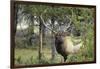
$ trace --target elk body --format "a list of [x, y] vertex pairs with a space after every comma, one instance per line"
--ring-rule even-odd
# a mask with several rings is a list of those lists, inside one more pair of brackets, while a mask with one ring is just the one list
[[73, 54], [77, 53], [82, 45], [82, 43], [79, 43], [74, 46], [73, 41], [72, 43], [72, 38], [68, 35], [70, 34], [62, 33], [57, 33], [55, 36], [55, 46], [58, 53], [63, 56], [64, 60], [64, 63], [66, 61], [67, 57], [69, 54]]

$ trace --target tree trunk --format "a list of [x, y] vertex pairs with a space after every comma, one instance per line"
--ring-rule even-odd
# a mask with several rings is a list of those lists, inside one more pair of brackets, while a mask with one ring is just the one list
[[28, 35], [29, 33], [28, 40], [29, 40], [28, 43], [31, 47], [32, 45], [32, 40], [34, 33], [34, 16], [31, 16], [31, 21], [33, 22], [29, 24]]
[[46, 43], [45, 38], [45, 27], [42, 23], [42, 33], [43, 41], [43, 45], [47, 44]]
[[39, 29], [40, 33], [40, 41], [39, 45], [40, 43], [39, 48], [39, 63], [42, 58], [42, 51], [43, 39], [43, 32], [42, 34], [43, 29], [43, 25], [40, 17], [39, 16], [40, 27], [40, 31]]
[[33, 31], [32, 29], [32, 34], [34, 34], [34, 17], [33, 15], [32, 21], [32, 25]]
[[51, 20], [53, 30], [52, 31], [52, 37], [53, 41], [52, 39], [53, 43], [52, 41], [53, 45], [51, 46], [52, 52], [52, 58], [50, 59], [54, 60], [55, 58], [56, 53], [56, 49], [54, 45], [54, 40], [55, 42], [54, 37], [54, 32], [53, 34], [54, 26], [54, 17], [52, 17]]

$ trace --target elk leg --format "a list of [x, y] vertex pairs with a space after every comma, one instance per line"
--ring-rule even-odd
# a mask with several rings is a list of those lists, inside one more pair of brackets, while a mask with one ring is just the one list
[[67, 58], [67, 56], [64, 56], [64, 62], [66, 62]]

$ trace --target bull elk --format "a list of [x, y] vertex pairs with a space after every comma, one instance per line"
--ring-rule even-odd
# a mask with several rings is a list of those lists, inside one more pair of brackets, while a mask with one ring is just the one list
[[80, 40], [75, 41], [75, 43], [77, 43], [75, 46], [72, 40], [72, 36], [71, 38], [68, 33], [63, 33], [65, 32], [61, 33], [57, 33], [55, 36], [55, 45], [57, 52], [63, 56], [64, 59], [64, 63], [66, 61], [67, 57], [69, 54], [73, 54], [77, 53], [80, 49], [81, 45], [82, 47], [82, 42], [80, 42]]
[[[41, 20], [42, 20], [45, 27], [52, 31], [53, 31], [53, 32], [55, 36], [55, 44], [56, 50], [58, 53], [59, 54], [63, 56], [64, 62], [67, 60], [67, 56], [70, 54], [74, 54], [78, 52], [80, 49], [82, 45], [82, 42], [79, 42], [82, 40], [75, 40], [73, 43], [72, 39], [73, 38], [69, 36], [71, 35], [67, 32], [57, 32], [51, 29], [50, 27], [46, 26], [46, 25], [42, 17], [41, 16]], [[70, 27], [70, 23], [67, 27], [68, 29]], [[73, 44], [76, 43], [76, 45]]]

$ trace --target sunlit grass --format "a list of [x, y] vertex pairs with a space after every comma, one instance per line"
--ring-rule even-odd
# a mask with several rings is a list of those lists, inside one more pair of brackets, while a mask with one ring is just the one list
[[[57, 52], [56, 54], [56, 58], [53, 60], [51, 60], [52, 56], [51, 55], [51, 49], [49, 48], [43, 48], [42, 54], [43, 53], [42, 59], [43, 60], [39, 61], [38, 56], [38, 48], [25, 48], [23, 49], [15, 48], [15, 64], [17, 65], [21, 64], [19, 65], [25, 65], [40, 64], [48, 64], [61, 63], [61, 57], [62, 59], [61, 54], [60, 56]], [[84, 50], [86, 49], [81, 49], [79, 53], [77, 54], [73, 54], [69, 55], [67, 60], [66, 63], [69, 62], [67, 63], [72, 62], [79, 62], [92, 61], [93, 59], [93, 57], [91, 57], [87, 56], [87, 51]]]

